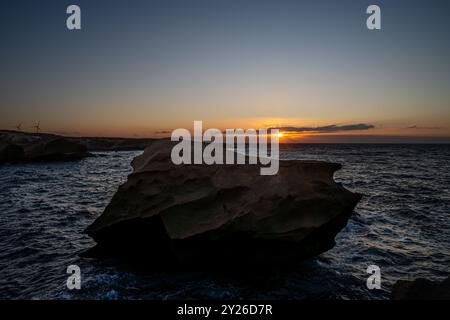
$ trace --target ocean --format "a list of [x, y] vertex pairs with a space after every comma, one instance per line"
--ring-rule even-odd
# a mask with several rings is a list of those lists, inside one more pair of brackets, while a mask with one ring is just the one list
[[[335, 179], [350, 190], [364, 194], [348, 224], [337, 236], [334, 248], [289, 270], [255, 270], [251, 273], [149, 272], [112, 260], [80, 258], [79, 254], [94, 245], [94, 241], [81, 232], [101, 213], [119, 186], [131, 172], [130, 162], [139, 152], [104, 152], [77, 162], [0, 165], [0, 299], [251, 299], [388, 299], [392, 284], [399, 279], [413, 279], [421, 277], [433, 280], [441, 280], [450, 275], [450, 145], [377, 145], [309, 144], [283, 146], [280, 151], [281, 159], [314, 159], [341, 163], [344, 167], [335, 174]], [[81, 268], [81, 290], [68, 290], [66, 268], [74, 263]], [[365, 284], [369, 275], [366, 271], [369, 265], [378, 265], [381, 272], [381, 290], [369, 290]]]

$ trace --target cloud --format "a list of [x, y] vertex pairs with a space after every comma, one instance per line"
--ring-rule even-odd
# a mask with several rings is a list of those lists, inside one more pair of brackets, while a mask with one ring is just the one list
[[415, 125], [407, 127], [404, 129], [411, 129], [426, 130], [430, 130], [441, 129], [441, 127], [423, 127]]
[[284, 132], [301, 132], [324, 133], [330, 133], [346, 131], [368, 130], [376, 127], [374, 126], [375, 125], [360, 123], [362, 124], [357, 124], [343, 125], [341, 126], [337, 125], [333, 125], [314, 127], [296, 127], [290, 126], [270, 128], [273, 129], [278, 129]]

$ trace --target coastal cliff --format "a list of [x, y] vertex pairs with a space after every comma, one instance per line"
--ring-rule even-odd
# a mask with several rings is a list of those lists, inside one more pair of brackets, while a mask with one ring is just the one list
[[0, 141], [0, 163], [38, 162], [71, 161], [82, 159], [91, 155], [85, 146], [62, 138], [54, 138], [54, 139], [34, 141], [23, 145]]
[[0, 163], [36, 162], [39, 161], [69, 161], [78, 160], [93, 155], [89, 152], [100, 151], [119, 151], [144, 150], [154, 139], [113, 138], [93, 137], [66, 137], [54, 134], [46, 133], [34, 133], [6, 130], [0, 130]]
[[277, 265], [300, 260], [319, 254], [334, 247], [336, 234], [345, 226], [361, 196], [347, 190], [333, 180], [333, 173], [341, 168], [340, 164], [311, 161], [280, 161], [279, 174], [272, 176], [261, 176], [257, 165], [173, 165], [170, 154], [173, 143], [164, 139], [151, 144], [142, 155], [132, 161], [134, 171], [119, 189], [103, 213], [85, 230], [98, 244], [84, 255], [88, 256], [111, 255], [147, 262], [153, 266], [213, 266], [239, 268], [256, 265], [262, 266]]

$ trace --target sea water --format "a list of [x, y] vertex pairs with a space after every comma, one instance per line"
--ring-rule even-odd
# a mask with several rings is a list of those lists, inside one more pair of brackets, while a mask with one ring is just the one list
[[[256, 270], [247, 274], [191, 272], [148, 272], [122, 264], [117, 261], [80, 258], [79, 253], [94, 245], [94, 241], [81, 232], [102, 212], [119, 186], [131, 172], [130, 161], [142, 152], [106, 152], [77, 162], [0, 165], [0, 299], [7, 299], [199, 299], [387, 299], [393, 283], [399, 279], [414, 279], [420, 277], [438, 281], [449, 275], [450, 255], [450, 145], [310, 145], [280, 146], [280, 159], [313, 159], [342, 163], [343, 169], [335, 173], [335, 179], [350, 190], [364, 194], [348, 224], [337, 236], [334, 248], [289, 270], [281, 270], [268, 272]], [[369, 290], [366, 285], [368, 265], [378, 265], [381, 271], [381, 290]], [[74, 264], [81, 268], [81, 290], [68, 290], [66, 268]]]

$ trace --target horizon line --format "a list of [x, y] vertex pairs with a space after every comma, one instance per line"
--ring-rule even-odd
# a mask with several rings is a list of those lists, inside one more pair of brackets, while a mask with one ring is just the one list
[[[361, 135], [357, 134], [349, 135], [350, 134], [345, 135], [335, 134], [331, 135], [315, 134], [310, 134], [308, 135], [304, 135], [303, 138], [307, 137], [311, 139], [322, 137], [323, 141], [298, 141], [279, 141], [279, 145], [308, 144], [394, 144], [398, 145], [403, 144], [411, 144], [450, 145], [450, 136], [419, 136], [385, 135]], [[140, 140], [147, 139], [151, 140], [170, 139], [170, 136], [154, 137], [156, 136], [123, 136], [101, 135], [72, 135], [64, 133], [48, 132], [34, 132], [5, 129], [0, 129], [0, 132], [9, 133], [14, 133], [38, 136], [43, 135], [51, 135], [65, 138], [80, 139], [117, 139]], [[334, 139], [355, 139], [355, 141], [339, 141]], [[373, 141], [363, 141], [358, 139], [368, 139]]]

